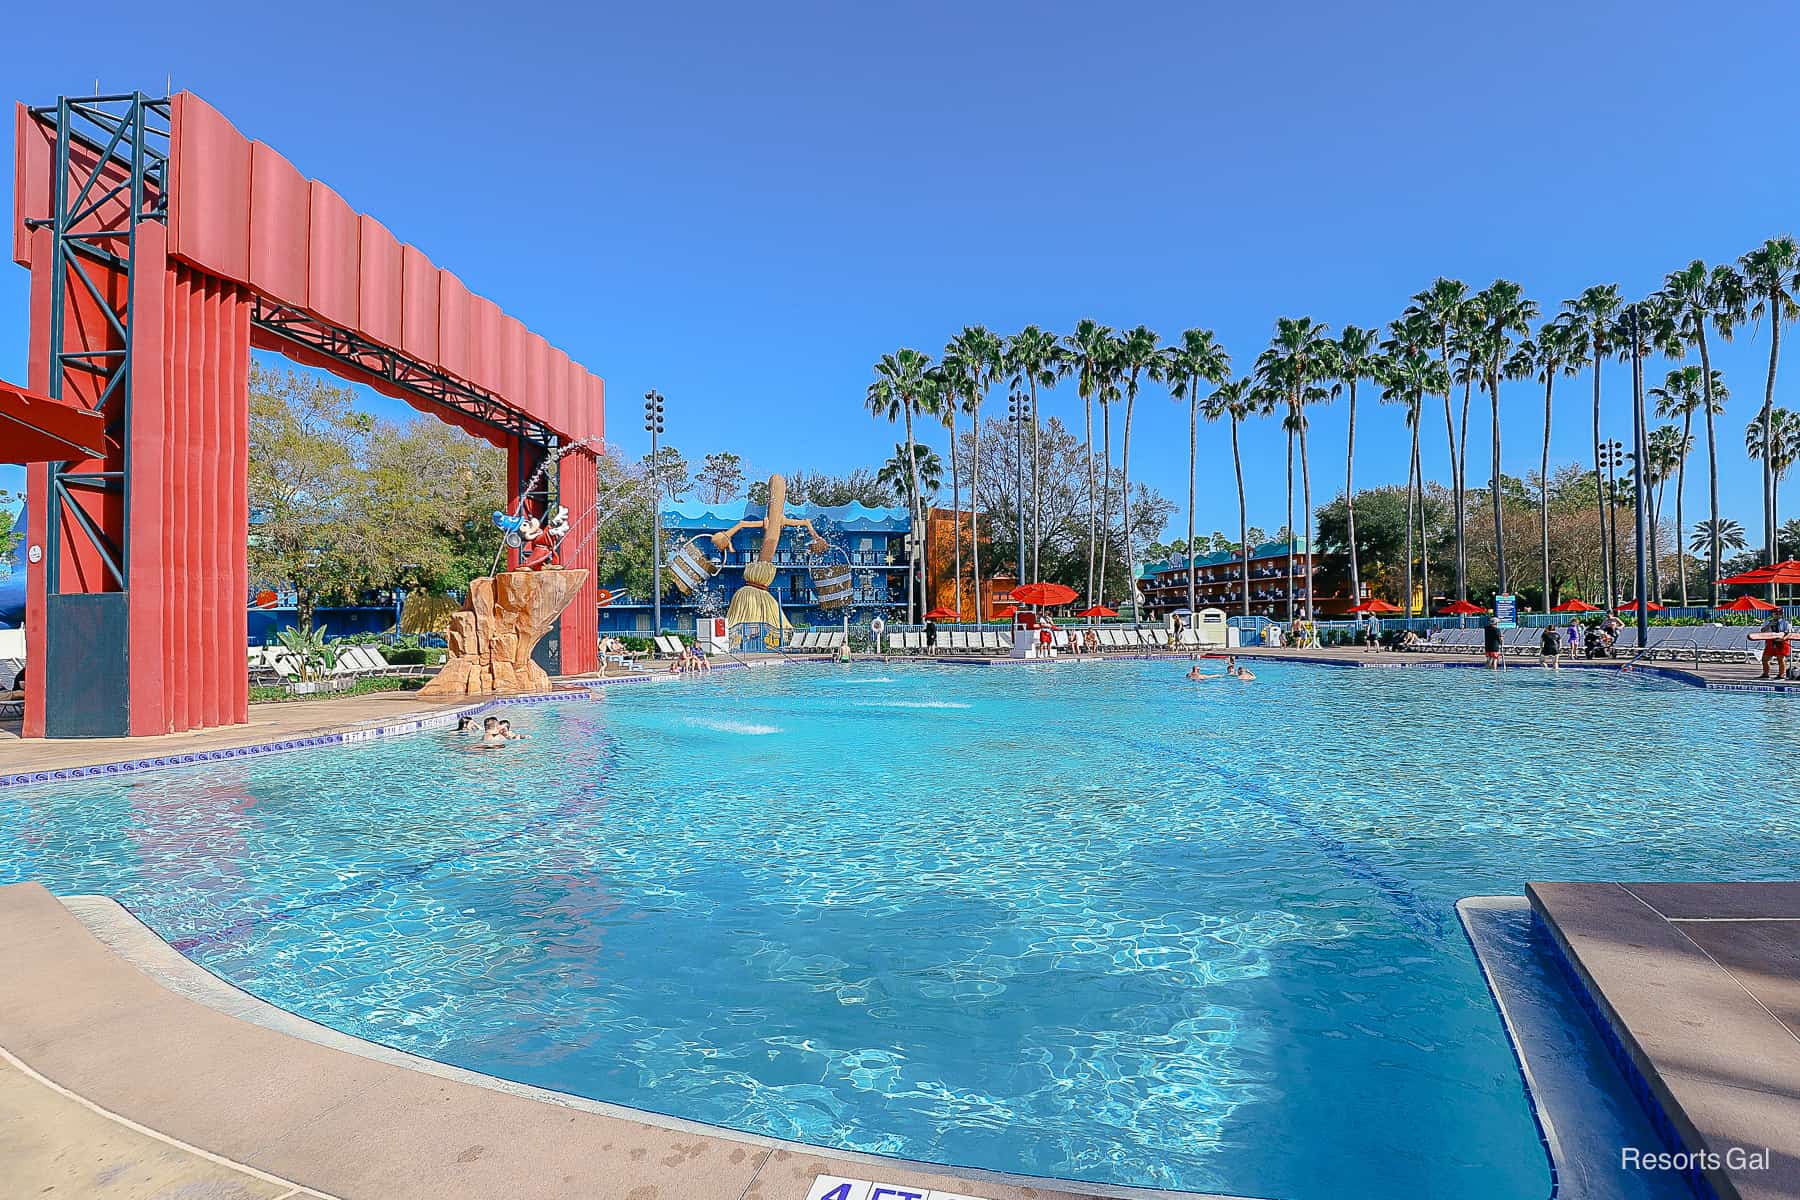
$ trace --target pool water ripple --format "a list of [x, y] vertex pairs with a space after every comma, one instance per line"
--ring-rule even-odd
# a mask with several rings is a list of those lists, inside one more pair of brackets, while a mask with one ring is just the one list
[[1355, 672], [1271, 664], [1254, 686], [1186, 685], [1174, 661], [1041, 670], [819, 666], [604, 693], [591, 704], [521, 711], [532, 741], [477, 754], [447, 733], [11, 790], [0, 812], [0, 880], [39, 878], [58, 893], [112, 893], [186, 954], [256, 994], [347, 1032], [507, 1078], [741, 1129], [833, 1146], [1033, 1174], [1305, 1200], [1423, 1195], [1471, 1200], [1542, 1200], [1550, 1182], [1509, 1050], [1452, 912], [1461, 895], [1519, 891], [1527, 878], [1753, 878], [1777, 875], [1800, 854], [1800, 828], [1783, 779], [1792, 710], [1782, 697], [1713, 694], [1656, 681], [1522, 671]]

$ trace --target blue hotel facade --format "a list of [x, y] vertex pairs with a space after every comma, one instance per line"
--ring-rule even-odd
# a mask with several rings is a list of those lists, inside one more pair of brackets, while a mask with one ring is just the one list
[[[799, 626], [837, 624], [844, 619], [845, 609], [820, 610], [809, 572], [814, 565], [849, 562], [854, 583], [850, 611], [852, 622], [864, 622], [874, 616], [891, 617], [906, 606], [906, 540], [912, 526], [905, 508], [873, 508], [855, 502], [838, 506], [786, 505], [788, 519], [809, 519], [832, 547], [824, 555], [811, 554], [804, 530], [785, 530], [774, 561], [776, 576], [770, 588], [790, 622]], [[665, 565], [662, 622], [664, 629], [690, 631], [699, 615], [724, 615], [732, 594], [743, 585], [744, 566], [755, 559], [763, 536], [761, 529], [740, 530], [723, 556], [706, 543], [708, 557], [724, 561], [702, 596], [682, 596]], [[741, 520], [763, 518], [767, 507], [742, 500], [712, 504], [696, 501], [666, 503], [662, 513], [665, 555], [694, 539], [730, 529]], [[653, 633], [650, 596], [620, 595], [621, 583], [601, 583], [616, 597], [598, 612], [601, 633]], [[604, 571], [605, 548], [599, 557]]]

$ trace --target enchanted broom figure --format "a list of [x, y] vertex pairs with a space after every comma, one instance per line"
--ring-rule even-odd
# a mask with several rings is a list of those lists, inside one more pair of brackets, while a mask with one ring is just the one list
[[727, 615], [727, 625], [763, 624], [775, 629], [786, 629], [788, 624], [779, 603], [769, 590], [775, 576], [774, 561], [783, 531], [787, 528], [803, 528], [810, 536], [809, 548], [813, 554], [823, 554], [830, 545], [818, 532], [809, 518], [793, 519], [785, 516], [785, 479], [778, 474], [769, 478], [767, 514], [760, 520], [746, 519], [711, 537], [713, 547], [723, 554], [729, 550], [734, 536], [743, 529], [761, 529], [762, 537], [756, 560], [746, 565], [744, 573], [745, 585], [732, 596]]

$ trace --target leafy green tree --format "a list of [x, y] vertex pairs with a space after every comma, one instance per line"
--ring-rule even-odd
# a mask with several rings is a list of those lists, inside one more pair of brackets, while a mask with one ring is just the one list
[[[1129, 459], [1134, 406], [1141, 380], [1145, 378], [1155, 381], [1162, 379], [1165, 359], [1158, 345], [1161, 336], [1142, 324], [1123, 334], [1118, 347], [1117, 366], [1123, 378], [1126, 407], [1122, 442], [1121, 481], [1126, 496], [1130, 496]], [[1131, 504], [1123, 505], [1123, 535], [1128, 580], [1135, 581], [1137, 560], [1133, 537]], [[1131, 591], [1133, 620], [1141, 619], [1140, 592], [1134, 582]]]
[[1574, 376], [1585, 355], [1586, 328], [1562, 315], [1541, 327], [1535, 340], [1527, 339], [1518, 347], [1507, 366], [1507, 377], [1516, 379], [1533, 378], [1544, 384], [1544, 419], [1540, 466], [1540, 562], [1542, 577], [1542, 609], [1546, 612], [1556, 603], [1551, 576], [1550, 541], [1550, 454], [1554, 385], [1558, 376]]
[[1481, 381], [1491, 401], [1491, 461], [1490, 494], [1497, 560], [1497, 589], [1504, 594], [1512, 591], [1506, 556], [1502, 515], [1499, 502], [1501, 471], [1501, 423], [1499, 407], [1499, 389], [1505, 367], [1510, 358], [1514, 336], [1525, 338], [1538, 314], [1538, 305], [1525, 297], [1522, 286], [1510, 280], [1498, 279], [1473, 297], [1469, 308], [1474, 344], [1478, 352]]
[[390, 566], [388, 538], [369, 521], [369, 484], [361, 463], [375, 422], [352, 407], [353, 392], [291, 369], [278, 373], [253, 362], [249, 381], [248, 498], [253, 521], [247, 550], [251, 578], [274, 585], [291, 584], [296, 592], [298, 626], [309, 627], [320, 600], [349, 599], [384, 576]]
[[1247, 523], [1247, 505], [1239, 437], [1239, 426], [1241, 422], [1261, 412], [1261, 395], [1252, 379], [1245, 377], [1219, 383], [1202, 403], [1202, 414], [1210, 423], [1223, 419], [1230, 421], [1231, 441], [1240, 519], [1241, 575], [1240, 579], [1241, 615], [1248, 619], [1250, 614], [1249, 583], [1249, 566], [1253, 531], [1260, 543], [1262, 531], [1250, 529]]
[[[1746, 449], [1749, 457], [1762, 462], [1769, 481], [1770, 522], [1779, 530], [1778, 488], [1790, 469], [1800, 458], [1800, 415], [1781, 406], [1760, 414], [1746, 429]], [[1765, 549], [1765, 554], [1773, 553], [1773, 549]]]
[[[1114, 344], [1112, 329], [1084, 317], [1064, 340], [1066, 358], [1077, 381], [1077, 394], [1084, 402], [1085, 423], [1082, 444], [1087, 456], [1086, 467], [1088, 494], [1094, 498], [1100, 495], [1092, 457], [1093, 403], [1096, 398], [1102, 399], [1109, 382]], [[1096, 552], [1098, 547], [1097, 522], [1099, 515], [1091, 505], [1088, 512], [1089, 526], [1089, 569], [1084, 596], [1090, 604], [1096, 602]]]
[[735, 453], [721, 451], [704, 455], [704, 465], [694, 479], [704, 503], [715, 504], [730, 500], [741, 494], [744, 488], [745, 478], [741, 457]]
[[[917, 544], [924, 545], [925, 519], [920, 507], [923, 491], [918, 472], [919, 457], [914, 432], [914, 415], [933, 402], [933, 383], [929, 373], [931, 365], [929, 357], [911, 348], [903, 348], [882, 358], [875, 368], [876, 378], [867, 389], [866, 406], [873, 415], [890, 421], [903, 420], [906, 434], [906, 463], [912, 474], [911, 487], [904, 490], [913, 508], [913, 527]], [[919, 589], [909, 585], [909, 624], [915, 619]]]
[[[1650, 530], [1652, 583], [1656, 598], [1661, 599], [1664, 593], [1661, 585], [1659, 532], [1662, 507], [1668, 481], [1680, 474], [1693, 442], [1692, 434], [1673, 424], [1660, 426], [1650, 431], [1647, 439], [1648, 457], [1644, 478], [1652, 490]], [[1686, 604], [1686, 571], [1684, 562], [1678, 569], [1681, 578], [1682, 604]], [[1679, 522], [1675, 544], [1679, 561], [1681, 551]], [[1678, 487], [1677, 506], [1681, 502]]]
[[[958, 363], [957, 376], [962, 386], [959, 394], [966, 413], [970, 416], [975, 449], [971, 459], [971, 494], [979, 492], [981, 408], [988, 392], [1005, 370], [1003, 341], [983, 326], [966, 326], [946, 349], [946, 360]], [[975, 620], [982, 620], [982, 596], [980, 558], [979, 507], [971, 504], [971, 557], [975, 581]], [[955, 525], [953, 538], [960, 556], [962, 522], [959, 516]], [[962, 589], [959, 564], [956, 591], [959, 615]], [[955, 475], [955, 438], [952, 424], [952, 470]], [[947, 397], [947, 407], [954, 409], [957, 397]]]
[[1359, 553], [1355, 530], [1354, 480], [1353, 476], [1358, 385], [1361, 380], [1376, 378], [1382, 364], [1377, 331], [1347, 324], [1331, 347], [1328, 357], [1328, 376], [1334, 380], [1333, 390], [1348, 389], [1348, 423], [1346, 441], [1346, 482], [1347, 544], [1349, 548], [1350, 592], [1353, 604], [1362, 603]]
[[13, 529], [17, 519], [17, 512], [24, 499], [19, 495], [4, 489], [0, 489], [0, 561], [10, 562], [20, 540], [20, 535]]
[[[1282, 397], [1288, 407], [1287, 420], [1290, 437], [1297, 435], [1302, 469], [1302, 500], [1310, 565], [1313, 540], [1305, 408], [1309, 405], [1326, 401], [1329, 394], [1317, 384], [1328, 377], [1332, 351], [1327, 326], [1307, 317], [1297, 318], [1280, 317], [1270, 346], [1257, 359], [1256, 370], [1259, 384]], [[1294, 539], [1288, 539], [1288, 620], [1293, 620]], [[1309, 569], [1305, 611], [1307, 620], [1313, 620], [1315, 591]], [[1290, 464], [1288, 513], [1292, 525], [1292, 489]]]
[[[424, 589], [437, 594], [465, 589], [472, 578], [490, 573], [501, 538], [490, 517], [505, 493], [505, 458], [501, 451], [433, 418], [421, 416], [402, 424], [374, 423], [365, 445], [368, 521], [383, 534], [390, 562], [385, 585]], [[585, 514], [571, 514], [572, 523]]]
[[[1761, 411], [1761, 444], [1779, 447], [1780, 441], [1774, 426], [1774, 393], [1782, 326], [1800, 316], [1800, 303], [1795, 299], [1800, 290], [1800, 246], [1791, 235], [1771, 239], [1741, 257], [1738, 263], [1749, 303], [1748, 313], [1751, 320], [1769, 320], [1771, 340], [1764, 401]], [[1763, 455], [1765, 551], [1771, 563], [1777, 560], [1778, 498], [1779, 479], [1774, 467], [1780, 455]]]
[[[1431, 345], [1438, 353], [1443, 372], [1441, 377], [1445, 420], [1452, 479], [1451, 484], [1457, 530], [1456, 583], [1457, 598], [1467, 600], [1464, 518], [1464, 482], [1463, 463], [1467, 445], [1459, 446], [1452, 410], [1451, 386], [1455, 374], [1451, 343], [1466, 324], [1469, 295], [1467, 287], [1462, 281], [1439, 277], [1426, 289], [1414, 295], [1401, 319], [1430, 331]], [[1465, 442], [1466, 436], [1467, 393], [1465, 389], [1464, 414]]]
[[[1180, 344], [1168, 347], [1165, 352], [1164, 377], [1174, 400], [1187, 400], [1189, 409], [1189, 465], [1187, 519], [1187, 536], [1182, 552], [1192, 554], [1195, 540], [1194, 530], [1197, 457], [1197, 429], [1200, 406], [1200, 390], [1203, 385], [1219, 386], [1229, 378], [1230, 357], [1211, 330], [1190, 329], [1183, 332]], [[1189, 612], [1195, 611], [1197, 599], [1195, 572], [1190, 568], [1187, 573]]]
[[[942, 459], [932, 447], [916, 443], [909, 454], [905, 444], [896, 444], [894, 455], [883, 464], [877, 476], [879, 483], [884, 487], [898, 491], [913, 511], [924, 512], [941, 490], [943, 475]], [[919, 537], [924, 537], [923, 520], [915, 529]], [[913, 492], [914, 487], [923, 489], [921, 494]]]
[[659, 446], [654, 458], [646, 453], [640, 460], [646, 472], [650, 473], [659, 492], [671, 503], [681, 500], [693, 487], [694, 481], [689, 460], [674, 447], [665, 444]]

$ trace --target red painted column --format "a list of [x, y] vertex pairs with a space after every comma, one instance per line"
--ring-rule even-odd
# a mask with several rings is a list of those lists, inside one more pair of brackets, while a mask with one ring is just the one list
[[[30, 547], [45, 547], [48, 534], [49, 470], [45, 463], [27, 467], [27, 515], [26, 546], [20, 549], [27, 559], [27, 591], [25, 619], [27, 674], [22, 735], [29, 738], [45, 736], [47, 556], [36, 563], [29, 562]], [[41, 394], [49, 394], [50, 374], [51, 261], [54, 236], [49, 229], [39, 228], [31, 233], [30, 336], [26, 386]]]
[[589, 576], [575, 599], [561, 617], [562, 669], [565, 675], [586, 674], [599, 670], [597, 622], [597, 540], [593, 524], [597, 485], [595, 457], [584, 449], [568, 453], [558, 461], [558, 502], [568, 509], [571, 526], [562, 565], [570, 569], [585, 569]]
[[146, 222], [138, 230], [136, 252], [139, 269], [132, 278], [133, 354], [131, 379], [132, 413], [130, 444], [134, 472], [127, 499], [129, 524], [133, 533], [128, 550], [128, 635], [133, 667], [127, 680], [131, 733], [139, 735], [171, 732], [169, 700], [174, 681], [165, 669], [170, 632], [165, 604], [167, 585], [164, 569], [167, 521], [165, 517], [167, 416], [167, 326], [166, 231], [160, 223]]

